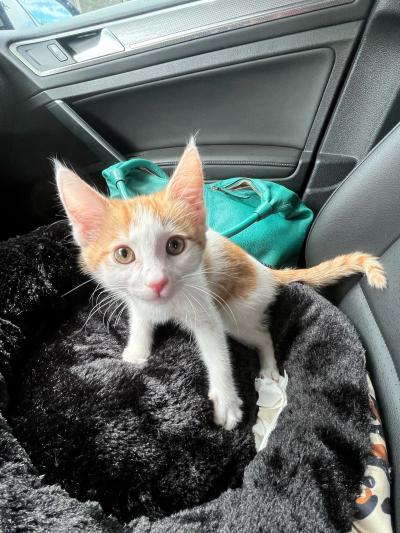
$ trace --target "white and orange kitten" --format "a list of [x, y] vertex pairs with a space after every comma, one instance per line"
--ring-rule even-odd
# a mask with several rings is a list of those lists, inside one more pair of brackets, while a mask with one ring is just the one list
[[280, 285], [295, 281], [303, 281], [315, 287], [321, 287], [356, 273], [366, 273], [369, 284], [380, 289], [386, 287], [386, 278], [380, 263], [371, 255], [357, 252], [336, 258], [309, 269], [279, 270], [267, 268], [230, 241], [206, 227], [206, 213], [203, 198], [203, 180], [202, 163], [195, 145], [192, 141], [187, 147], [166, 189], [158, 193], [126, 200], [111, 200], [101, 195], [70, 170], [56, 163], [56, 177], [59, 194], [71, 224], [74, 237], [80, 247], [82, 266], [95, 280], [126, 304], [129, 311], [130, 327], [129, 339], [121, 357], [128, 362], [140, 365], [145, 364], [151, 352], [154, 327], [171, 320], [193, 333], [198, 345], [199, 353], [206, 367], [209, 381], [209, 397], [214, 405], [214, 418], [216, 423], [228, 429], [233, 429], [242, 418], [241, 401], [235, 388], [226, 333], [259, 351], [261, 374], [277, 375], [277, 370], [271, 336], [265, 322], [265, 311], [275, 298]]

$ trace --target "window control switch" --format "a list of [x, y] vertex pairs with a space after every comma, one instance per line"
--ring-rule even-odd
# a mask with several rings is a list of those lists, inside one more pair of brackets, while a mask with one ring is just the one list
[[61, 49], [58, 45], [53, 43], [48, 45], [48, 48], [52, 53], [59, 61], [63, 62], [68, 60], [68, 57]]

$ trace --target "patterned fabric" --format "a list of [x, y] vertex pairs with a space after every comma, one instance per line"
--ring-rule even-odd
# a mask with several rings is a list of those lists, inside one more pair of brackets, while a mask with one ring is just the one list
[[356, 518], [351, 531], [357, 533], [392, 533], [390, 494], [390, 469], [386, 445], [382, 427], [381, 421], [377, 407], [376, 396], [370, 379], [368, 375], [369, 399], [372, 418], [370, 434], [371, 449], [362, 486], [362, 491], [356, 502], [357, 509]]

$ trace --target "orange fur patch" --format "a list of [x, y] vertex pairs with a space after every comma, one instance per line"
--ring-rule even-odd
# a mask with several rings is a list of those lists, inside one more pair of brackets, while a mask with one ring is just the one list
[[376, 257], [366, 253], [356, 252], [339, 256], [315, 266], [307, 269], [293, 269], [271, 270], [274, 276], [281, 284], [285, 284], [296, 281], [304, 282], [314, 287], [323, 287], [332, 284], [341, 279], [347, 277], [357, 274], [365, 274], [370, 285], [375, 288], [382, 289], [386, 288], [386, 276], [382, 266]]
[[108, 200], [103, 222], [98, 232], [98, 236], [94, 242], [83, 249], [81, 259], [84, 270], [94, 271], [110, 252], [113, 246], [123, 233], [129, 236], [130, 227], [134, 223], [137, 209], [144, 209], [151, 213], [164, 224], [172, 223], [177, 228], [177, 232], [193, 240], [203, 248], [205, 247], [205, 228], [196, 225], [191, 216], [190, 210], [178, 202], [167, 198], [166, 190], [152, 195], [142, 196], [127, 200]]
[[224, 264], [224, 271], [222, 276], [217, 280], [212, 280], [212, 272], [210, 275], [210, 268], [212, 263], [211, 258], [208, 257], [207, 252], [204, 258], [204, 263], [206, 275], [210, 288], [216, 295], [215, 299], [218, 306], [222, 305], [221, 301], [227, 302], [233, 299], [238, 299], [247, 297], [257, 286], [257, 274], [256, 267], [250, 257], [238, 246], [227, 239], [223, 240], [223, 249], [221, 252], [221, 260]]

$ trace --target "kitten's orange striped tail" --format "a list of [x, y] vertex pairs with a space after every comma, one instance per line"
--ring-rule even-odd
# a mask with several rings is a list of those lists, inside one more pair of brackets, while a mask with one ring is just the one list
[[297, 281], [306, 283], [315, 288], [321, 288], [335, 283], [339, 280], [357, 274], [365, 274], [369, 285], [380, 290], [386, 288], [387, 284], [386, 276], [383, 267], [377, 258], [367, 253], [355, 252], [349, 254], [338, 256], [334, 259], [323, 262], [313, 267], [305, 269], [292, 269], [272, 270], [274, 277], [282, 284], [287, 284], [291, 282]]

